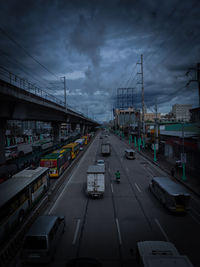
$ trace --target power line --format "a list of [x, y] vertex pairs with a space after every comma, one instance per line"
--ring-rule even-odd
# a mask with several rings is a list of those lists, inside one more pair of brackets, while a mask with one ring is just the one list
[[6, 31], [4, 31], [0, 26], [0, 31], [10, 40], [16, 45], [23, 50], [25, 54], [29, 56], [31, 58], [42, 67], [47, 71], [58, 79], [59, 79], [59, 77], [51, 71], [48, 69], [36, 59], [28, 52], [27, 51], [27, 50], [20, 45], [16, 40], [6, 33]]
[[[41, 83], [43, 82], [37, 79], [31, 74], [27, 70], [23, 70], [28, 68], [22, 64], [22, 63], [17, 60], [10, 57], [10, 55], [2, 50], [0, 50], [1, 53], [5, 55], [5, 56], [9, 58], [10, 59], [5, 59], [8, 61], [13, 64], [13, 63], [20, 69], [22, 69], [20, 70], [29, 76], [27, 77], [30, 77], [36, 81], [37, 82]], [[44, 82], [48, 83], [48, 81], [47, 81], [40, 76], [40, 77]], [[48, 85], [44, 84], [46, 88], [46, 86]]]

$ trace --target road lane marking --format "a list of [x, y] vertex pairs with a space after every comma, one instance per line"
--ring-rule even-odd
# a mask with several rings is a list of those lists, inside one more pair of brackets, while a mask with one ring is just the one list
[[126, 171], [129, 171], [128, 167], [126, 167]]
[[89, 153], [88, 150], [89, 152], [92, 146], [90, 146], [86, 152], [82, 157], [78, 163], [77, 166], [75, 166], [67, 182], [64, 186], [64, 187], [61, 192], [60, 194], [53, 205], [48, 213], [49, 214], [51, 213], [56, 206], [58, 202], [63, 195], [65, 191], [65, 190], [68, 186], [72, 179], [74, 175], [77, 171], [78, 170], [80, 165], [85, 158], [87, 153]]
[[191, 208], [191, 211], [195, 213], [196, 215], [200, 217], [200, 213], [195, 210]]
[[[200, 225], [200, 221], [193, 215], [192, 216], [191, 211], [193, 211], [195, 213], [193, 209], [191, 209], [190, 213], [189, 213], [191, 217], [192, 217], [194, 221]], [[196, 214], [199, 216], [197, 212]]]
[[167, 242], [168, 241], [169, 243], [169, 239], [167, 235], [162, 227], [159, 222], [158, 219], [155, 218], [155, 221], [161, 231], [164, 236]]
[[142, 167], [146, 172], [149, 176], [150, 175], [153, 179], [154, 177], [148, 170], [148, 169], [143, 166]]
[[121, 234], [120, 230], [119, 223], [118, 219], [116, 217], [116, 222], [118, 234], [120, 246], [122, 243]]
[[149, 161], [147, 161], [149, 164], [150, 165], [159, 173], [162, 175], [167, 173], [166, 172], [160, 169], [159, 166], [156, 165], [156, 166], [152, 163]]
[[72, 244], [75, 245], [78, 234], [80, 225], [80, 221], [82, 220], [78, 219], [76, 226], [76, 227], [73, 240]]
[[113, 184], [111, 184], [111, 189], [112, 193], [114, 193], [113, 186]]
[[135, 185], [138, 191], [141, 193], [141, 191], [138, 185], [135, 183]]

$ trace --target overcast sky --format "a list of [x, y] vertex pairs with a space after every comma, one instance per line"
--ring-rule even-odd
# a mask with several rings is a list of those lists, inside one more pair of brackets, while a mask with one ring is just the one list
[[29, 80], [41, 88], [47, 90], [52, 94], [63, 99], [63, 86], [59, 77], [66, 76], [67, 92], [67, 104], [99, 121], [110, 120], [113, 106], [113, 101], [117, 88], [126, 87], [135, 88], [135, 107], [141, 107], [141, 75], [137, 74], [140, 70], [140, 58], [143, 53], [144, 69], [144, 87], [145, 103], [149, 111], [153, 111], [157, 99], [158, 111], [163, 113], [170, 112], [172, 104], [179, 103], [193, 104], [193, 108], [198, 105], [198, 83], [192, 82], [189, 87], [185, 86], [190, 79], [195, 79], [195, 72], [191, 71], [187, 77], [185, 74], [189, 68], [195, 68], [200, 59], [200, 0], [169, 0], [165, 1], [155, 0], [77, 0], [68, 1], [64, 0], [47, 1], [43, 0], [7, 0], [1, 1], [0, 20], [0, 67], [4, 67], [10, 71]]

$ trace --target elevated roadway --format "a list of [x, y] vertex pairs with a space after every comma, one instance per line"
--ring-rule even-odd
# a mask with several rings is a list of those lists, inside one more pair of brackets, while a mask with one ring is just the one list
[[[58, 141], [60, 137], [60, 123], [65, 122], [71, 124], [73, 130], [75, 129], [77, 124], [79, 124], [83, 134], [94, 127], [99, 125], [97, 122], [90, 119], [81, 114], [76, 112], [71, 109], [64, 107], [62, 102], [45, 92], [37, 88], [33, 88], [33, 90], [30, 88], [23, 89], [18, 87], [3, 80], [0, 80], [0, 164], [3, 164], [5, 161], [5, 154], [4, 150], [5, 140], [6, 120], [28, 120], [52, 122], [52, 124], [54, 135], [54, 140]], [[38, 95], [38, 90], [40, 90]]]

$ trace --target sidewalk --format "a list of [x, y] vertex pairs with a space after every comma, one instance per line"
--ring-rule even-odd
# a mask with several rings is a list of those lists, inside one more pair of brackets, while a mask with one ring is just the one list
[[[185, 186], [189, 189], [194, 193], [200, 197], [200, 182], [197, 177], [195, 177], [190, 174], [186, 173], [186, 181], [183, 181], [182, 178], [182, 169], [177, 169], [173, 168], [175, 169], [175, 173], [174, 178], [179, 182]], [[166, 160], [166, 159], [163, 155], [159, 155], [157, 160], [158, 161], [154, 162], [153, 155], [153, 151], [149, 150], [142, 150], [139, 152], [137, 148], [137, 152], [145, 157], [149, 160], [154, 164], [158, 166], [159, 168], [163, 170], [170, 176], [171, 176], [171, 170], [174, 166], [174, 164], [173, 164]]]
[[[171, 170], [174, 166], [175, 168], [175, 164], [171, 163], [168, 161], [166, 159], [163, 155], [158, 155], [158, 158], [156, 162], [154, 162], [153, 151], [149, 149], [141, 149], [141, 151], [138, 151], [138, 148], [134, 149], [134, 144], [129, 144], [128, 140], [124, 139], [123, 141], [140, 154], [149, 160], [154, 164], [164, 171], [170, 176], [171, 176]], [[181, 168], [177, 170], [175, 170], [175, 173], [174, 178], [194, 193], [200, 197], [200, 177], [195, 177], [190, 174], [186, 172], [186, 181], [183, 181], [181, 177], [182, 177], [182, 170]]]

